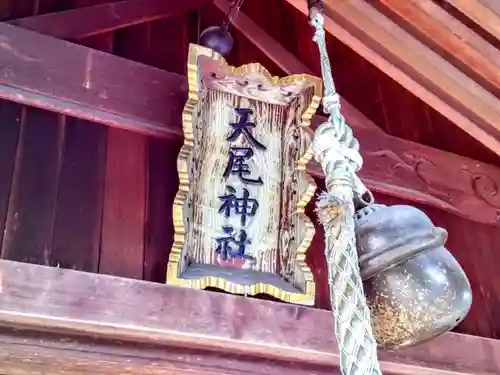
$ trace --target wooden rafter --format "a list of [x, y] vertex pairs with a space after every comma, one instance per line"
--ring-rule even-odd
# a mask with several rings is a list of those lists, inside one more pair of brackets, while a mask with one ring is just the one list
[[[423, 44], [368, 3], [362, 0], [325, 0], [325, 26], [327, 31], [351, 48], [362, 57], [374, 65], [483, 144], [500, 156], [500, 100], [427, 46]], [[298, 0], [285, 0], [307, 16], [307, 7], [304, 1]]]
[[0, 98], [15, 101], [23, 104], [59, 112], [68, 115], [127, 129], [141, 129], [143, 133], [178, 137], [181, 133], [178, 122], [180, 114], [187, 98], [185, 77], [160, 70], [101, 52], [0, 22], [0, 59], [3, 73], [0, 77]]
[[378, 0], [372, 3], [392, 19], [414, 35], [424, 43], [446, 57], [449, 61], [496, 95], [500, 97], [500, 51], [495, 48], [484, 39], [443, 9], [437, 4], [431, 0], [410, 0], [402, 2], [398, 0]]
[[[40, 374], [73, 374], [80, 373], [133, 374], [137, 371], [152, 374], [178, 373], [187, 371], [193, 374], [237, 374], [242, 372], [262, 375], [287, 373], [294, 375], [306, 373], [329, 374], [338, 369], [339, 359], [335, 343], [330, 312], [242, 297], [147, 283], [133, 280], [6, 261], [0, 261], [1, 288], [0, 299], [0, 326], [31, 330], [31, 332], [1, 330], [0, 339], [0, 372], [5, 373], [20, 373], [37, 368]], [[441, 374], [468, 375], [500, 373], [500, 345], [498, 341], [452, 333], [448, 333], [425, 345], [396, 352], [381, 352], [380, 356], [383, 370], [388, 373], [402, 375]], [[43, 340], [38, 340], [35, 331], [58, 332], [64, 336], [44, 335]], [[89, 337], [100, 337], [102, 341], [95, 342]]]
[[107, 32], [134, 25], [178, 15], [202, 5], [207, 0], [190, 0], [176, 1], [154, 0], [126, 0], [128, 1], [117, 2], [75, 9], [62, 12], [41, 15], [14, 20], [9, 23], [31, 30], [62, 39], [79, 39], [102, 33]]
[[[0, 75], [0, 97], [22, 103], [109, 125], [156, 136], [178, 139], [182, 137], [181, 122], [181, 112], [187, 96], [187, 82], [185, 77], [163, 71], [104, 53], [5, 24], [0, 24], [0, 33], [9, 38], [15, 49], [4, 43], [0, 51], [0, 63], [7, 74]], [[500, 202], [494, 193], [494, 186], [500, 186], [500, 171], [495, 167], [431, 148], [388, 136], [356, 110], [344, 103], [343, 111], [349, 124], [354, 128], [361, 143], [365, 164], [360, 174], [371, 190], [437, 207], [478, 222], [499, 225]], [[294, 57], [269, 42], [269, 37], [264, 34], [263, 38], [253, 40], [256, 45], [268, 45], [266, 53], [286, 71], [306, 71]], [[309, 170], [318, 178], [323, 178], [320, 169], [312, 163]], [[245, 30], [249, 23], [237, 25]], [[315, 121], [322, 121], [322, 117], [316, 117]], [[245, 18], [238, 17], [242, 23]]]
[[476, 0], [442, 0], [459, 11], [486, 31], [491, 35], [500, 41], [500, 4], [495, 0], [488, 0], [484, 1]]

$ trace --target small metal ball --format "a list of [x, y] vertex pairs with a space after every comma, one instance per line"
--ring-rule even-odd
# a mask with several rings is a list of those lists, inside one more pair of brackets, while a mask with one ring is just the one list
[[225, 57], [230, 53], [234, 44], [233, 38], [229, 32], [225, 30], [218, 26], [212, 26], [203, 31], [200, 37], [200, 44], [204, 46], [212, 49], [220, 54]]

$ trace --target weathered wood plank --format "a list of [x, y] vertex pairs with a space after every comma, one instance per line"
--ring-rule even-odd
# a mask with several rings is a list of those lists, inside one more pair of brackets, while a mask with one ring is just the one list
[[[293, 370], [301, 368], [302, 373], [326, 374], [338, 368], [339, 360], [330, 312], [230, 295], [194, 290], [107, 276], [5, 261], [0, 261], [0, 268], [2, 292], [0, 296], [0, 325], [23, 327], [44, 331], [56, 331], [93, 337], [140, 343], [140, 348], [132, 344], [107, 342], [92, 348], [85, 339], [66, 340], [64, 350], [59, 339], [44, 335], [42, 343], [35, 337], [28, 338], [4, 331], [0, 339], [0, 372], [17, 373], [14, 369], [25, 369], [34, 363], [39, 373], [72, 374], [95, 367], [93, 373], [117, 374], [127, 363], [133, 371], [142, 363], [150, 374], [159, 374], [154, 365], [163, 366], [165, 375], [188, 371], [194, 374], [236, 374], [235, 370], [258, 374], [299, 374]], [[491, 375], [500, 373], [500, 341], [452, 333], [448, 333], [430, 343], [396, 352], [380, 352], [383, 372], [394, 374], [415, 375], [425, 374]], [[247, 358], [252, 357], [261, 366], [252, 366]], [[152, 344], [166, 346], [160, 350]], [[258, 361], [265, 354], [266, 362]]]
[[61, 115], [33, 108], [25, 108], [22, 121], [12, 188], [4, 234], [1, 258], [40, 264], [50, 265], [55, 213], [64, 136], [64, 123]]
[[177, 171], [177, 158], [182, 142], [174, 142], [150, 137], [147, 145], [148, 163], [147, 190], [147, 227], [144, 254], [144, 280], [164, 283], [166, 278], [167, 264], [174, 237], [173, 220], [173, 205], [175, 196], [178, 190], [179, 183]]
[[6, 8], [2, 13], [9, 19], [32, 16], [33, 14], [37, 14], [40, 2], [41, 1], [34, 1], [28, 0], [30, 1], [8, 0], [2, 0], [2, 8]]
[[114, 39], [114, 32], [110, 32], [108, 33], [104, 33], [98, 34], [78, 40], [77, 43], [84, 46], [100, 51], [109, 53], [113, 52], [115, 37]]
[[52, 266], [88, 271], [97, 272], [99, 259], [103, 202], [104, 178], [106, 147], [106, 127], [96, 124], [91, 124], [86, 121], [67, 117], [66, 124], [66, 133], [65, 137], [59, 188], [51, 263]]
[[1, 68], [0, 81], [0, 97], [20, 103], [55, 111], [95, 122], [101, 122], [125, 129], [141, 129], [144, 133], [161, 135], [167, 137], [172, 135], [176, 136], [181, 135], [179, 117], [186, 100], [187, 83], [184, 77], [169, 73], [108, 54], [9, 25], [0, 23], [0, 64]]
[[[327, 31], [421, 99], [494, 152], [500, 155], [500, 100], [471, 79], [402, 29], [363, 0], [345, 0], [339, 1], [325, 0], [325, 26]], [[300, 0], [285, 0], [296, 8], [307, 16], [307, 5]]]
[[85, 38], [90, 36], [112, 31], [134, 25], [178, 15], [201, 6], [207, 0], [187, 0], [174, 2], [161, 0], [126, 0], [128, 1], [115, 2], [49, 14], [18, 19], [8, 22], [14, 25], [62, 39], [71, 40]]
[[146, 189], [146, 144], [147, 138], [143, 135], [120, 129], [109, 128], [107, 138], [106, 166], [101, 250], [99, 268], [99, 273], [109, 274], [137, 279], [143, 279], [143, 268], [145, 233]]
[[456, 9], [482, 28], [498, 40], [500, 40], [500, 4], [494, 0], [442, 0], [444, 1]]
[[431, 0], [411, 0], [404, 2], [396, 0], [379, 0], [372, 3], [379, 9], [424, 43], [437, 51], [452, 63], [498, 96], [500, 96], [500, 76], [498, 72], [500, 68], [500, 52], [472, 30], [451, 15]]
[[[443, 8], [447, 12], [462, 23], [489, 42], [492, 45], [499, 49], [500, 49], [500, 41], [483, 27], [481, 23], [476, 23], [476, 21], [468, 15], [453, 5], [454, 1], [444, 0], [432, 0], [437, 4]], [[477, 8], [479, 5], [479, 14], [481, 14], [481, 9], [489, 8], [500, 15], [500, 5], [496, 4], [496, 0], [479, 0], [479, 3], [474, 0], [472, 2], [473, 8]], [[490, 16], [494, 15], [489, 9], [487, 12], [487, 17], [491, 20]], [[488, 22], [488, 19], [484, 21]]]
[[15, 163], [16, 159], [22, 112], [22, 106], [15, 103], [5, 101], [1, 101], [0, 104], [0, 244], [3, 239], [8, 206], [9, 202], [13, 177]]
[[179, 374], [208, 375], [239, 375], [243, 373], [254, 375], [272, 375], [286, 373], [290, 375], [301, 375], [305, 373], [317, 375], [339, 375], [339, 370], [326, 366], [305, 365], [296, 361], [277, 361], [255, 356], [244, 356], [231, 353], [223, 353], [184, 349], [167, 346], [138, 343], [96, 340], [74, 336], [39, 334], [26, 331], [13, 331], [3, 329], [0, 334], [0, 370], [6, 374], [53, 375], [175, 375]]
[[[98, 272], [100, 252], [105, 172], [107, 139], [107, 128], [101, 125], [67, 116], [65, 120], [66, 126], [65, 146], [60, 179], [51, 263], [52, 266], [92, 272]], [[79, 42], [89, 47], [106, 52], [110, 51], [113, 46], [113, 33], [103, 33], [86, 39]], [[71, 0], [71, 6], [86, 6], [103, 0]]]
[[[114, 54], [141, 63], [171, 72], [185, 75], [187, 68], [186, 60], [188, 55], [189, 41], [187, 29], [196, 29], [191, 22], [190, 24], [188, 15], [183, 14], [177, 16], [144, 24], [138, 25], [124, 29], [118, 30], [115, 34]], [[168, 35], [168, 43], [165, 43], [165, 36]], [[196, 14], [196, 12], [191, 12], [191, 14]]]
[[[147, 156], [146, 152], [147, 140], [145, 136], [114, 128], [107, 128], [107, 144], [105, 180], [105, 202], [103, 215], [102, 244], [100, 257], [99, 272], [102, 273], [139, 279], [144, 278], [145, 239], [147, 223], [146, 218], [147, 207], [146, 202]], [[113, 52], [115, 43], [114, 32], [92, 38], [104, 52]], [[88, 1], [94, 2], [97, 0], [80, 0], [80, 4], [88, 4]], [[123, 156], [123, 150], [127, 150], [127, 157]]]

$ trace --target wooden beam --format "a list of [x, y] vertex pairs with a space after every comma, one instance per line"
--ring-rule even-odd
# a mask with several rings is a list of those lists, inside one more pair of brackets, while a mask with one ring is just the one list
[[285, 372], [290, 375], [302, 375], [312, 368], [315, 375], [341, 375], [331, 367], [299, 364], [297, 362], [266, 359], [262, 356], [247, 356], [237, 355], [226, 350], [218, 352], [174, 347], [169, 345], [137, 343], [93, 339], [81, 336], [40, 334], [36, 332], [16, 331], [2, 329], [0, 336], [0, 370], [3, 374], [30, 375], [98, 375], [177, 375], [181, 374], [200, 375], [239, 375], [243, 374], [260, 375], [277, 375]]
[[[315, 74], [291, 53], [287, 51], [284, 47], [271, 37], [261, 28], [247, 16], [243, 13], [239, 13], [233, 20], [233, 26], [246, 38], [287, 74]], [[343, 98], [341, 97], [342, 110], [345, 116], [356, 123], [358, 127], [365, 127], [377, 131], [384, 132], [384, 131]], [[230, 5], [228, 0], [214, 0], [214, 4], [224, 15], [228, 12]]]
[[495, 0], [483, 0], [483, 3], [489, 7], [492, 11], [498, 15], [500, 15], [500, 3], [499, 3]]
[[456, 66], [496, 95], [500, 96], [500, 56], [500, 52], [485, 40], [438, 5], [431, 0], [410, 0], [402, 2], [398, 0], [378, 0], [372, 3], [381, 11], [416, 37], [423, 43], [434, 49]]
[[[356, 138], [359, 140], [364, 163], [359, 175], [370, 190], [414, 202], [426, 204], [477, 222], [491, 225], [500, 226], [500, 198], [497, 193], [500, 188], [500, 168], [454, 154], [366, 129], [353, 126]], [[320, 179], [324, 178], [321, 168], [317, 163], [311, 162], [308, 169], [313, 176]], [[316, 116], [314, 123], [319, 123], [323, 118]]]
[[118, 57], [0, 22], [0, 98], [69, 115], [126, 129], [140, 131], [147, 134], [179, 137], [182, 133], [180, 126], [180, 114], [187, 98], [187, 82], [185, 77], [170, 73]]
[[444, 1], [456, 9], [497, 39], [500, 40], [500, 6], [496, 0], [478, 1], [480, 0], [442, 0]]
[[[0, 33], [11, 41], [0, 44], [0, 61], [4, 74], [0, 74], [0, 97], [10, 100], [145, 134], [178, 139], [182, 137], [181, 112], [187, 97], [187, 81], [184, 77], [42, 35], [5, 24], [0, 24]], [[365, 164], [360, 175], [372, 190], [437, 207], [478, 222], [499, 225], [497, 212], [500, 208], [500, 202], [494, 192], [500, 184], [500, 173], [497, 168], [448, 153], [388, 136], [357, 111], [345, 105], [343, 110], [348, 122], [354, 129], [361, 143]], [[318, 168], [311, 166], [311, 172], [321, 179], [322, 175]], [[269, 52], [288, 69], [283, 57]], [[293, 64], [300, 68], [294, 60], [290, 59]], [[323, 121], [320, 116], [314, 121]]]
[[[401, 28], [363, 0], [325, 0], [325, 26], [326, 30], [393, 79], [500, 156], [500, 100]], [[306, 16], [308, 12], [306, 3], [301, 0], [285, 0]]]
[[[174, 374], [188, 371], [194, 374], [236, 374], [241, 372], [266, 375], [288, 373], [295, 375], [303, 373], [328, 374], [338, 372], [339, 358], [334, 336], [331, 313], [326, 311], [224, 294], [168, 286], [121, 278], [5, 261], [0, 261], [1, 288], [0, 299], [0, 326], [38, 332], [56, 332], [65, 335], [51, 337], [45, 333], [41, 341], [35, 333], [11, 332], [4, 329], [0, 337], [0, 372], [15, 374], [36, 368], [39, 374], [74, 374], [79, 373], [132, 374], [142, 365], [153, 374]], [[500, 341], [452, 333], [448, 333], [426, 345], [394, 352], [381, 352], [380, 357], [383, 371], [391, 374], [418, 375], [429, 373], [439, 375], [500, 374]], [[92, 348], [92, 337], [103, 339]]]
[[176, 1], [154, 0], [128, 0], [126, 1], [116, 2], [70, 10], [61, 12], [41, 15], [14, 20], [9, 23], [18, 26], [62, 39], [73, 40], [115, 30], [133, 25], [174, 16], [199, 7], [207, 0], [190, 0]]

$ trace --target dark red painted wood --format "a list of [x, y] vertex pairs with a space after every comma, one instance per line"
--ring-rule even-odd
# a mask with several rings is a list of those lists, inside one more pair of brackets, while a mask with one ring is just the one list
[[106, 169], [101, 250], [99, 269], [100, 273], [139, 279], [143, 279], [143, 268], [145, 235], [146, 187], [146, 171], [147, 163], [146, 146], [147, 138], [142, 135], [119, 129], [109, 128], [107, 142]]
[[[178, 187], [178, 179], [176, 171], [176, 160], [181, 144], [181, 139], [173, 140], [164, 140], [149, 138], [147, 142], [147, 198], [145, 202], [146, 216], [143, 272], [145, 281], [165, 282], [166, 267], [173, 237], [172, 203]], [[115, 34], [114, 53], [120, 56], [166, 70], [179, 73], [185, 73], [186, 68], [185, 59], [180, 59], [179, 56], [187, 56], [188, 43], [187, 36], [187, 23], [185, 17], [172, 17], [166, 20], [160, 20], [119, 30]], [[165, 43], [167, 35], [169, 42]]]
[[3, 21], [8, 20], [9, 18], [10, 11], [11, 7], [11, 4], [7, 1], [4, 1], [0, 2], [0, 20]]
[[87, 1], [86, 4], [95, 6], [85, 6], [82, 1], [76, 3], [82, 8], [39, 16], [35, 16], [14, 20], [9, 23], [44, 34], [67, 40], [79, 39], [131, 26], [177, 15], [198, 7], [206, 0], [187, 0], [174, 2], [161, 0], [128, 0], [113, 2], [105, 1], [100, 5], [96, 2]]
[[36, 1], [30, 0], [31, 1], [8, 0], [4, 0], [4, 6], [8, 7], [8, 18], [12, 19], [24, 17], [31, 16], [38, 13], [38, 7]]
[[106, 136], [107, 128], [99, 124], [92, 124], [80, 119], [67, 118], [64, 145], [63, 159], [60, 178], [53, 246], [51, 257], [51, 266], [97, 272], [99, 260], [103, 203], [105, 162], [106, 150]]
[[94, 49], [105, 52], [110, 52], [113, 50], [114, 40], [114, 33], [105, 33], [84, 38], [76, 41], [78, 44]]
[[[125, 128], [133, 128], [142, 127], [145, 133], [171, 135], [178, 135], [179, 131], [170, 131], [177, 126], [178, 116], [186, 100], [185, 94], [178, 90], [186, 85], [184, 77], [174, 74], [166, 75], [162, 71], [80, 46], [6, 24], [0, 23], [0, 32], [5, 38], [0, 47], [0, 57], [3, 73], [0, 77], [0, 97], [30, 105], [60, 112], [93, 121], [106, 119], [106, 123]], [[156, 111], [150, 111], [150, 107], [155, 107]]]
[[9, 201], [13, 177], [14, 167], [16, 159], [17, 149], [22, 113], [22, 106], [18, 104], [5, 101], [0, 101], [0, 244], [3, 239]]
[[[65, 149], [61, 174], [54, 239], [51, 264], [58, 267], [75, 269], [85, 271], [98, 272], [101, 246], [101, 240], [105, 174], [106, 166], [107, 127], [86, 121], [70, 117], [66, 117], [67, 128], [65, 142]], [[113, 33], [104, 33], [81, 40], [81, 44], [105, 52], [112, 51], [113, 45]], [[88, 5], [92, 3], [79, 1], [70, 5]]]
[[[115, 45], [115, 54], [132, 60], [172, 72], [185, 75], [187, 66], [186, 61], [189, 43], [188, 36], [188, 26], [186, 14], [182, 16], [172, 17], [165, 20], [159, 20], [146, 24], [139, 25], [116, 31], [115, 36], [116, 40]], [[184, 59], [179, 57], [184, 55]]]
[[64, 136], [64, 125], [61, 120], [62, 116], [54, 113], [31, 108], [27, 108], [22, 122], [15, 169], [2, 247], [2, 258], [12, 260], [48, 265], [50, 264], [59, 177]]
[[159, 282], [165, 282], [167, 262], [174, 236], [172, 210], [174, 198], [178, 188], [178, 181], [176, 161], [181, 146], [180, 142], [174, 143], [150, 137], [148, 141], [148, 180], [146, 232], [146, 239], [144, 253], [144, 280]]

